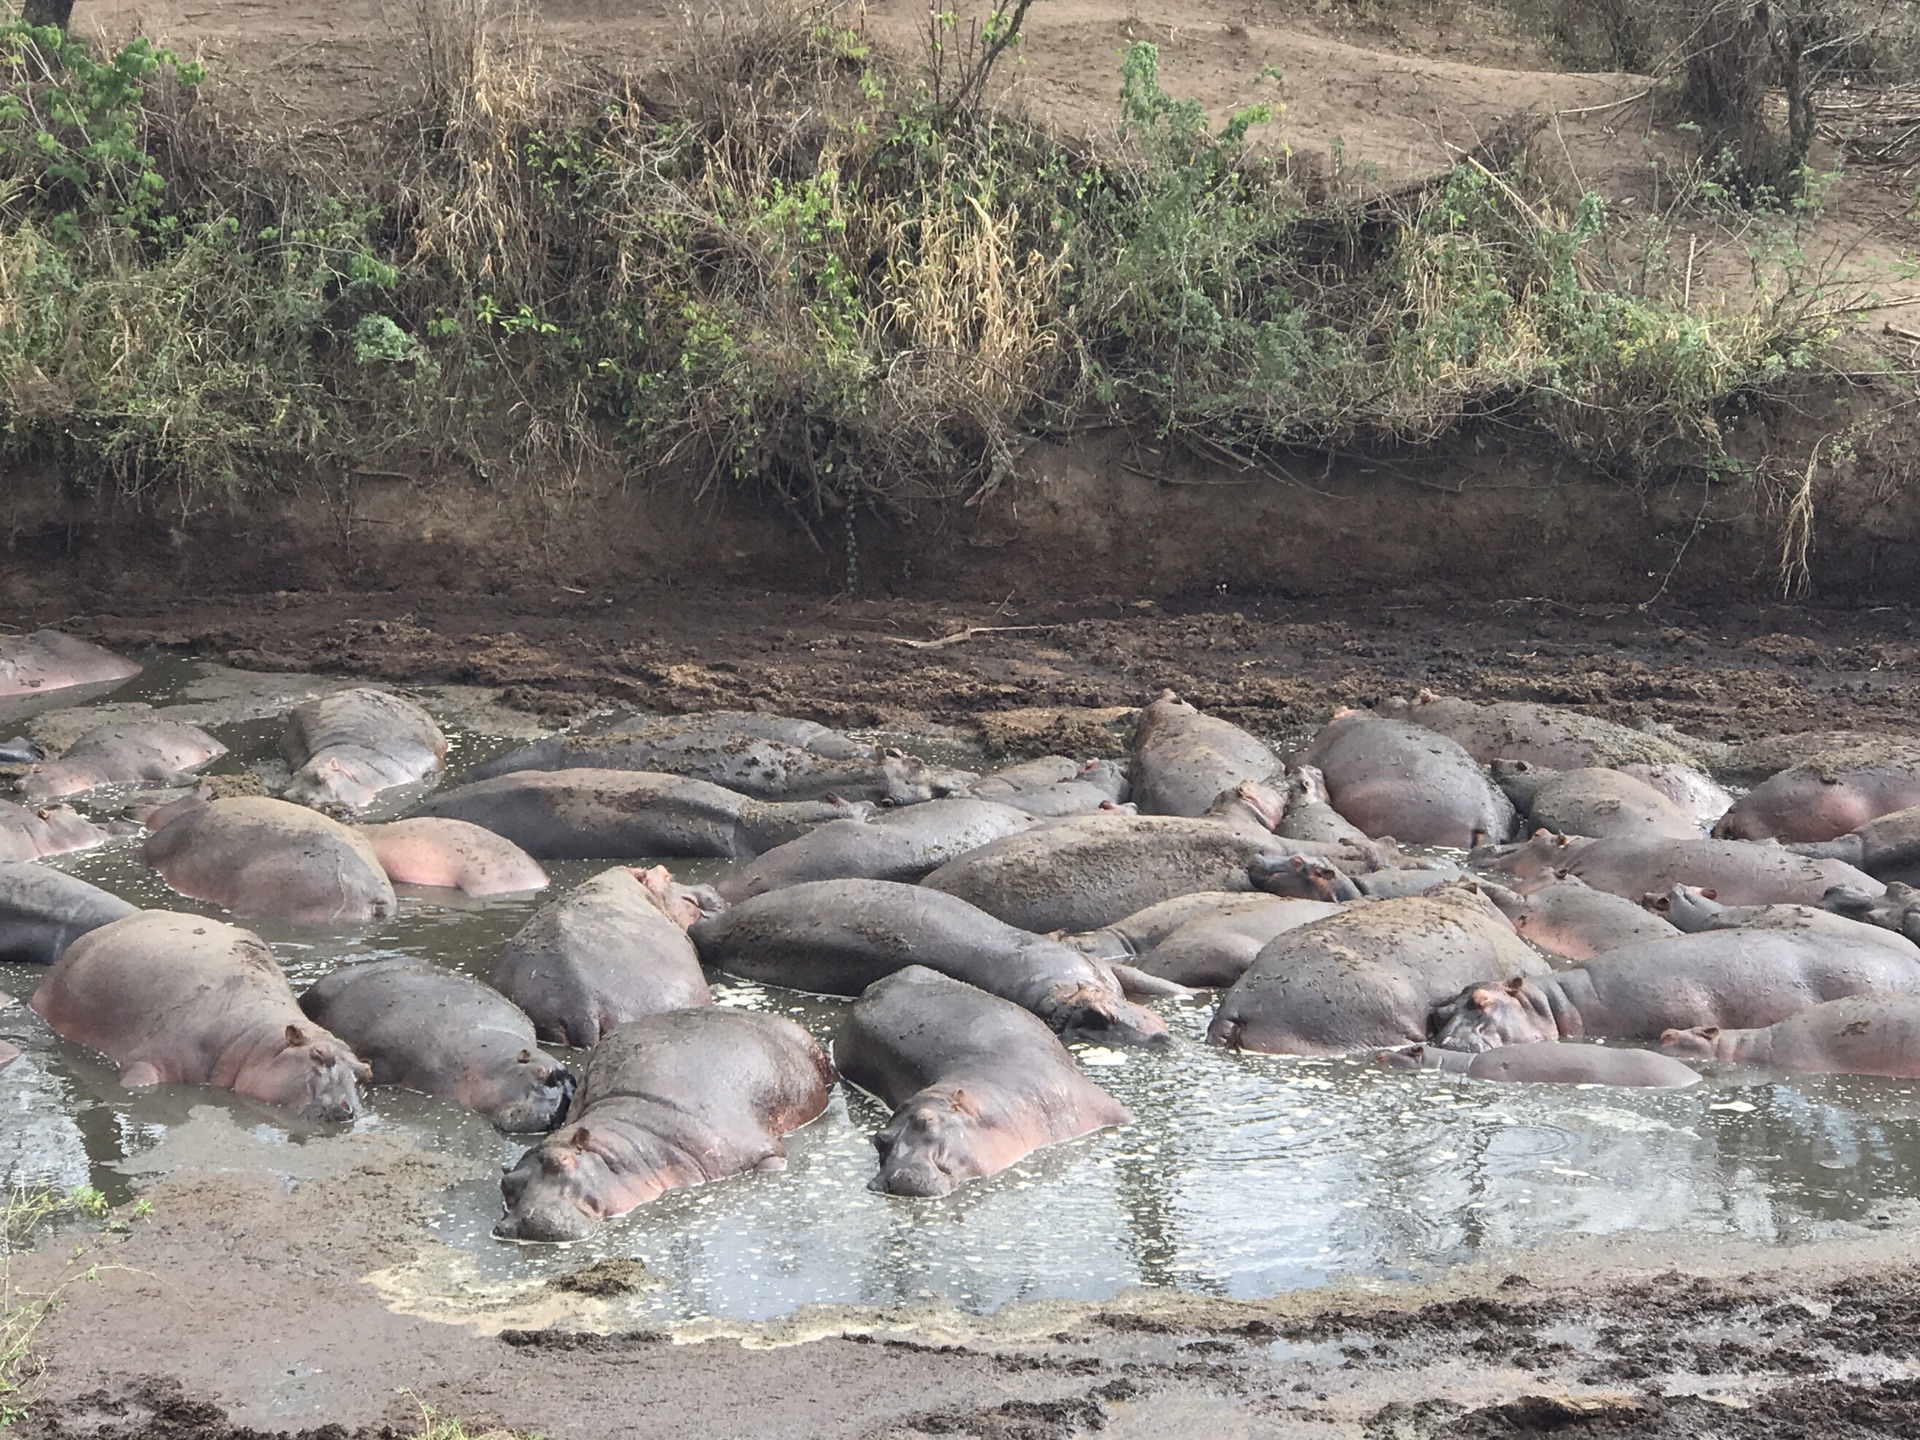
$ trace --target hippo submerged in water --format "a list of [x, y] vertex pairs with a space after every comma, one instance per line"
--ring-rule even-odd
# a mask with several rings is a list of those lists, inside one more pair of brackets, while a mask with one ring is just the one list
[[201, 917], [165, 911], [142, 911], [89, 932], [69, 947], [35, 992], [30, 1005], [63, 1037], [98, 1051], [120, 1066], [122, 1083], [132, 1088], [164, 1084], [208, 1084], [323, 1120], [345, 1120], [362, 1113], [362, 1088], [371, 1081], [371, 1070], [337, 1037], [307, 1019], [266, 943], [249, 931]]
[[157, 718], [106, 724], [84, 733], [56, 760], [33, 766], [17, 785], [22, 797], [32, 805], [116, 784], [174, 784], [228, 752], [225, 745], [196, 725]]
[[424, 708], [408, 698], [379, 690], [359, 688], [326, 694], [296, 707], [289, 716], [282, 748], [296, 772], [283, 793], [286, 799], [309, 805], [338, 805], [355, 811], [373, 804], [385, 791], [424, 780], [441, 770], [447, 750], [447, 738]]
[[494, 1235], [527, 1242], [580, 1239], [597, 1222], [621, 1215], [672, 1189], [785, 1164], [783, 1136], [818, 1117], [826, 1107], [836, 1071], [824, 1051], [802, 1028], [784, 1017], [733, 1009], [705, 1008], [649, 1016], [614, 1029], [591, 1051], [566, 1124], [526, 1153], [500, 1183], [507, 1210]]
[[49, 710], [79, 705], [104, 697], [141, 672], [142, 666], [91, 643], [51, 630], [40, 630], [26, 635], [0, 637], [0, 724], [11, 724]]
[[182, 895], [216, 904], [243, 916], [271, 916], [311, 923], [363, 921], [395, 915], [399, 904], [374, 849], [364, 835], [306, 807], [257, 795], [208, 799], [196, 795], [151, 812], [146, 821], [154, 830], [142, 850], [145, 861]]
[[1021, 1007], [922, 966], [909, 966], [872, 984], [853, 1007], [834, 1046], [843, 1077], [884, 1101], [895, 1113], [874, 1139], [881, 1166], [869, 1188], [886, 1193], [922, 1197], [943, 1196], [959, 1184], [999, 1172], [1038, 1148], [1132, 1121], [1129, 1110], [1085, 1077], [1052, 1030]]
[[1549, 1041], [1500, 1047], [1471, 1053], [1422, 1044], [1379, 1054], [1378, 1063], [1387, 1068], [1438, 1070], [1474, 1079], [1512, 1083], [1591, 1084], [1654, 1088], [1680, 1088], [1699, 1083], [1700, 1076], [1679, 1061], [1651, 1051]]
[[1229, 722], [1201, 713], [1168, 689], [1141, 711], [1131, 741], [1131, 782], [1133, 798], [1142, 814], [1196, 817], [1205, 814], [1220, 794], [1248, 781], [1267, 783], [1284, 770], [1279, 756], [1257, 738]]
[[1300, 763], [1322, 772], [1332, 806], [1366, 835], [1376, 838], [1390, 836], [1404, 844], [1431, 844], [1465, 849], [1505, 841], [1515, 830], [1515, 809], [1504, 793], [1494, 786], [1467, 752], [1450, 739], [1407, 722], [1378, 716], [1366, 710], [1339, 711], [1301, 756]]

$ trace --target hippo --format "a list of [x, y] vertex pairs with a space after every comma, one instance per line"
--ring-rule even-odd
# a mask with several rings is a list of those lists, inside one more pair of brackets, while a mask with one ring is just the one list
[[[980, 777], [967, 789], [971, 798], [1004, 801], [1015, 795], [1032, 794], [1076, 779], [1088, 763], [1068, 757], [1055, 755], [1035, 758], [998, 769]], [[1126, 799], [1125, 792], [1113, 798]]]
[[108, 695], [142, 671], [142, 666], [93, 644], [56, 631], [43, 629], [25, 635], [0, 637], [0, 724], [13, 724], [42, 712], [85, 704]]
[[527, 1241], [566, 1241], [582, 1238], [596, 1222], [624, 1214], [666, 1191], [749, 1171], [784, 1167], [784, 1136], [823, 1113], [836, 1073], [825, 1052], [802, 1028], [784, 1017], [725, 1007], [670, 1011], [633, 1020], [610, 1031], [591, 1051], [566, 1124], [526, 1152], [501, 1182], [506, 1214], [492, 1231], [499, 1238]]
[[1645, 906], [1684, 933], [1699, 933], [1710, 930], [1767, 930], [1831, 934], [1885, 946], [1920, 962], [1920, 947], [1900, 933], [1823, 909], [1804, 905], [1722, 906], [1711, 893], [1695, 887], [1675, 886], [1664, 895], [1646, 897]]
[[1006, 795], [1002, 803], [1040, 818], [1059, 818], [1116, 808], [1125, 802], [1131, 790], [1123, 769], [1112, 760], [1098, 759], [1087, 761], [1072, 778], [1046, 786]]
[[1205, 813], [1219, 795], [1246, 781], [1265, 783], [1283, 772], [1282, 760], [1263, 742], [1232, 723], [1200, 712], [1168, 689], [1140, 712], [1130, 745], [1132, 794], [1142, 814], [1196, 817]]
[[414, 700], [382, 690], [358, 687], [325, 694], [298, 705], [289, 713], [282, 748], [295, 772], [281, 797], [310, 806], [332, 805], [355, 811], [372, 805], [388, 790], [424, 781], [442, 771], [448, 740], [430, 714]]
[[1821, 909], [1897, 932], [1920, 944], [1920, 890], [1897, 881], [1888, 884], [1884, 894], [1877, 896], [1851, 887], [1837, 886], [1826, 892], [1819, 903]]
[[1291, 878], [1290, 861], [1305, 852], [1354, 869], [1374, 869], [1373, 857], [1344, 847], [1316, 847], [1310, 842], [1283, 841], [1262, 830], [1204, 818], [1099, 814], [1072, 818], [1002, 838], [943, 864], [925, 877], [921, 884], [959, 897], [1012, 926], [1035, 932], [1083, 932], [1109, 925], [1162, 900], [1201, 890], [1252, 890], [1269, 876]]
[[137, 908], [117, 896], [70, 875], [32, 862], [0, 861], [0, 963], [53, 964], [74, 940], [90, 931], [135, 913]]
[[1132, 962], [1140, 972], [1187, 987], [1224, 988], [1237, 982], [1261, 951], [1273, 938], [1344, 910], [1344, 904], [1264, 895], [1231, 898], [1260, 904], [1235, 905], [1227, 912], [1193, 918], [1171, 932]]
[[537, 1048], [533, 1024], [510, 1000], [479, 981], [412, 957], [345, 965], [309, 987], [298, 999], [303, 1012], [345, 1042], [370, 1066], [372, 1085], [401, 1087], [448, 1099], [483, 1116], [504, 1133], [548, 1132], [563, 1120], [575, 1086], [571, 1074], [556, 1060]]
[[1781, 772], [1814, 763], [1824, 757], [1829, 761], [1839, 756], [1847, 765], [1869, 765], [1882, 756], [1912, 750], [1920, 741], [1918, 736], [1877, 734], [1853, 730], [1824, 730], [1767, 735], [1718, 748], [1713, 757], [1715, 771], [1736, 782], [1756, 785]]
[[1572, 838], [1539, 831], [1528, 842], [1476, 850], [1469, 860], [1476, 869], [1528, 879], [1570, 874], [1594, 888], [1635, 900], [1685, 884], [1713, 890], [1725, 904], [1814, 904], [1835, 885], [1854, 885], [1878, 895], [1885, 887], [1841, 860], [1805, 857], [1779, 845], [1707, 839]]
[[1650, 1088], [1681, 1088], [1699, 1083], [1701, 1076], [1672, 1057], [1645, 1050], [1551, 1041], [1525, 1044], [1504, 1046], [1472, 1053], [1423, 1044], [1381, 1053], [1376, 1060], [1386, 1068], [1438, 1070], [1481, 1080], [1528, 1083], [1590, 1084]]
[[1233, 1048], [1283, 1054], [1326, 1055], [1424, 1041], [1429, 1012], [1470, 975], [1508, 972], [1522, 977], [1544, 973], [1547, 965], [1516, 935], [1498, 908], [1467, 885], [1452, 885], [1423, 895], [1368, 903], [1279, 935], [1266, 945], [1220, 1003], [1206, 1034], [1209, 1042]]
[[1532, 702], [1507, 701], [1482, 704], [1455, 698], [1443, 698], [1423, 689], [1412, 702], [1394, 698], [1378, 707], [1383, 715], [1413, 723], [1454, 740], [1480, 765], [1499, 759], [1517, 760], [1541, 767], [1564, 770], [1632, 765], [1698, 767], [1698, 757], [1673, 740], [1566, 708]]
[[877, 1192], [924, 1198], [946, 1195], [958, 1185], [1002, 1171], [1036, 1149], [1133, 1121], [1127, 1108], [1087, 1078], [1050, 1028], [1020, 1006], [925, 967], [912, 964], [871, 984], [851, 1009], [833, 1049], [843, 1077], [878, 1098], [894, 1111], [888, 1124], [873, 1137], [880, 1169], [868, 1187]]
[[196, 725], [161, 718], [100, 725], [82, 735], [57, 760], [33, 766], [16, 784], [26, 803], [38, 804], [115, 784], [173, 784], [229, 752], [224, 744]]
[[669, 915], [646, 871], [615, 866], [542, 906], [505, 945], [490, 977], [494, 987], [527, 1012], [541, 1041], [583, 1048], [591, 1046], [616, 1026], [653, 1013], [712, 1005], [712, 997], [696, 951], [684, 927]]
[[25, 736], [16, 736], [0, 744], [0, 765], [30, 765], [46, 759], [46, 751], [39, 743]]
[[1810, 931], [1712, 930], [1623, 947], [1597, 955], [1580, 968], [1543, 975], [1515, 972], [1510, 978], [1473, 983], [1431, 1009], [1427, 1037], [1445, 1047], [1470, 1050], [1540, 1040], [1588, 1036], [1656, 1042], [1665, 1030], [1710, 1026], [1764, 1027], [1816, 1003], [1855, 994], [1920, 990], [1920, 963], [1877, 942]]
[[1048, 937], [1015, 929], [953, 896], [919, 886], [860, 879], [811, 882], [757, 896], [693, 926], [689, 933], [705, 964], [728, 974], [820, 994], [857, 996], [877, 979], [913, 963], [936, 969], [1029, 1009], [1067, 1038], [1113, 1043], [1157, 1043], [1166, 1041], [1166, 1024], [1156, 1013], [1127, 1001], [1110, 967]]
[[906, 806], [968, 791], [973, 773], [936, 767], [896, 750], [864, 745], [812, 723], [735, 711], [698, 716], [633, 719], [599, 735], [559, 734], [509, 752], [465, 772], [464, 781], [491, 779], [519, 771], [581, 769], [643, 771], [704, 781], [762, 801], [817, 801], [832, 798]]
[[914, 882], [955, 858], [1005, 836], [1034, 828], [1040, 822], [1026, 811], [1003, 802], [954, 797], [887, 811], [871, 819], [846, 819], [822, 824], [736, 868], [716, 882], [717, 891], [730, 904], [797, 883], [817, 880], [855, 878]]
[[268, 916], [307, 923], [356, 922], [389, 917], [397, 912], [399, 902], [371, 844], [362, 833], [298, 804], [261, 796], [237, 796], [209, 799], [198, 793], [148, 813], [147, 824], [154, 830], [143, 846], [143, 860], [180, 894], [219, 905], [241, 916]]
[[1333, 808], [1369, 837], [1391, 836], [1404, 844], [1443, 845], [1462, 849], [1506, 840], [1515, 830], [1515, 811], [1503, 792], [1491, 784], [1468, 753], [1452, 740], [1411, 723], [1356, 710], [1342, 710], [1318, 734], [1298, 762], [1322, 771]]
[[322, 1120], [346, 1120], [363, 1113], [362, 1090], [371, 1081], [371, 1071], [342, 1040], [307, 1020], [267, 943], [251, 932], [222, 922], [170, 911], [146, 910], [90, 931], [70, 945], [34, 993], [29, 1005], [62, 1037], [100, 1052], [121, 1067], [121, 1084], [133, 1088], [162, 1084], [207, 1084]]
[[712, 857], [730, 860], [751, 859], [832, 820], [871, 818], [872, 805], [835, 800], [764, 802], [706, 782], [651, 772], [571, 769], [517, 772], [464, 785], [436, 796], [420, 808], [418, 814], [467, 820], [504, 836], [538, 859], [616, 859], [632, 857]]
[[1920, 748], [1907, 741], [1893, 744], [1862, 745], [1821, 753], [1771, 776], [1735, 802], [1712, 832], [1718, 838], [1808, 843], [1829, 841], [1859, 831], [1871, 821], [1920, 805]]
[[1332, 806], [1323, 771], [1313, 765], [1297, 766], [1289, 772], [1285, 814], [1273, 831], [1282, 838], [1341, 844], [1351, 844], [1366, 838]]
[[1850, 833], [1824, 842], [1794, 843], [1787, 846], [1793, 853], [1820, 861], [1839, 861], [1864, 871], [1878, 881], [1920, 882], [1920, 804], [1871, 819]]
[[1493, 777], [1532, 826], [1560, 834], [1601, 838], [1699, 839], [1703, 832], [1686, 813], [1654, 788], [1620, 771], [1598, 767], [1564, 771], [1538, 767], [1524, 761], [1495, 760], [1490, 767]]
[[67, 806], [23, 806], [0, 799], [0, 861], [27, 861], [94, 848], [111, 840], [113, 832], [92, 823]]
[[1668, 1029], [1659, 1038], [1665, 1054], [1687, 1058], [1741, 1062], [1794, 1073], [1847, 1073], [1920, 1079], [1920, 994], [1859, 994], [1815, 1004], [1771, 1025], [1752, 1028], [1712, 1026]]
[[387, 823], [361, 826], [360, 833], [369, 842], [379, 864], [393, 883], [461, 890], [470, 895], [487, 896], [535, 891], [547, 887], [548, 877], [539, 864], [513, 843], [489, 830], [465, 821], [430, 817], [417, 817]]
[[1510, 889], [1482, 879], [1478, 886], [1508, 919], [1518, 935], [1552, 954], [1574, 961], [1584, 961], [1604, 951], [1649, 940], [1671, 937], [1677, 930], [1667, 919], [1624, 897], [1593, 889], [1574, 876], [1550, 876], [1518, 882]]

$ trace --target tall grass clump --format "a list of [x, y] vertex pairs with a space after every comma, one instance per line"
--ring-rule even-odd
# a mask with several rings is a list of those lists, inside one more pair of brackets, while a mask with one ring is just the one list
[[1595, 197], [1561, 193], [1533, 173], [1525, 143], [1483, 149], [1447, 173], [1398, 189], [1303, 185], [1276, 139], [1277, 105], [1253, 106], [1214, 126], [1198, 105], [1162, 90], [1155, 47], [1136, 44], [1120, 66], [1113, 143], [1071, 143], [986, 103], [992, 61], [1017, 43], [1022, 4], [973, 26], [969, 45], [931, 53], [919, 70], [887, 60], [836, 13], [766, 4], [722, 22], [655, 83], [548, 65], [507, 0], [419, 0], [413, 99], [344, 166], [226, 128], [192, 67], [137, 40], [106, 56], [52, 29], [0, 25], [0, 446], [59, 464], [74, 484], [138, 500], [211, 498], [380, 471], [454, 471], [558, 494], [591, 469], [748, 491], [783, 507], [815, 537], [865, 508], [906, 516], [925, 503], [978, 497], [1005, 478], [1029, 438], [1115, 422], [1248, 462], [1290, 451], [1430, 443], [1481, 424], [1521, 426], [1628, 479], [1719, 463], [1728, 408], [1814, 361], [1834, 306], [1802, 273], [1749, 305], [1709, 311], [1630, 276], [1627, 237]]

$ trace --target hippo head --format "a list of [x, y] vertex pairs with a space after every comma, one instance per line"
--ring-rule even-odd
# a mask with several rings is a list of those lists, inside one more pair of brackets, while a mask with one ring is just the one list
[[981, 1111], [963, 1087], [924, 1090], [907, 1101], [872, 1139], [879, 1157], [879, 1172], [868, 1185], [875, 1192], [925, 1198], [946, 1195], [957, 1185], [985, 1173], [975, 1153]]
[[1045, 998], [1039, 1011], [1065, 1043], [1087, 1043], [1103, 1045], [1158, 1045], [1170, 1042], [1166, 1022], [1156, 1012], [1122, 998], [1117, 980], [1111, 990], [1090, 983], [1060, 988]]
[[1714, 890], [1675, 885], [1664, 895], [1648, 895], [1643, 900], [1643, 907], [1665, 919], [1685, 933], [1695, 933], [1709, 928], [1713, 919], [1724, 908], [1717, 903], [1717, 894]]
[[347, 752], [337, 750], [299, 770], [281, 793], [281, 798], [311, 807], [336, 806], [357, 810], [373, 803], [385, 786], [376, 767]]
[[1451, 1051], [1430, 1044], [1416, 1044], [1395, 1050], [1380, 1051], [1376, 1056], [1375, 1063], [1383, 1068], [1400, 1069], [1422, 1069], [1465, 1072], [1473, 1060], [1469, 1054]]
[[1512, 802], [1523, 809], [1530, 808], [1537, 791], [1558, 772], [1537, 767], [1525, 760], [1497, 758], [1489, 763], [1488, 769], [1492, 779]]
[[1574, 838], [1541, 829], [1536, 831], [1528, 840], [1514, 844], [1481, 846], [1472, 851], [1468, 862], [1476, 868], [1489, 869], [1527, 879], [1549, 876], [1571, 860], [1577, 847]]
[[576, 1086], [572, 1074], [550, 1056], [531, 1048], [522, 1048], [509, 1067], [492, 1067], [464, 1098], [469, 1107], [488, 1117], [498, 1130], [511, 1134], [544, 1133], [563, 1123]]
[[920, 803], [935, 799], [965, 795], [978, 776], [970, 772], [933, 766], [898, 749], [888, 748], [878, 752], [887, 784], [887, 794], [881, 803], [895, 807]]
[[1086, 761], [1075, 778], [1079, 782], [1092, 785], [1106, 794], [1115, 803], [1125, 801], [1129, 788], [1126, 773], [1118, 763], [1110, 759], [1095, 759]]
[[526, 1241], [557, 1242], [581, 1239], [606, 1213], [600, 1199], [613, 1191], [612, 1176], [607, 1160], [593, 1148], [593, 1137], [585, 1126], [576, 1126], [570, 1131], [555, 1134], [524, 1153], [519, 1162], [502, 1177], [501, 1188], [507, 1211], [492, 1232], [498, 1238]]
[[364, 1114], [363, 1089], [372, 1083], [372, 1071], [338, 1038], [319, 1028], [289, 1024], [270, 1045], [268, 1054], [245, 1065], [236, 1082], [235, 1090], [252, 1098], [297, 1110], [311, 1119], [342, 1122]]
[[1289, 804], [1331, 805], [1331, 800], [1324, 773], [1319, 767], [1303, 765], [1291, 771], [1288, 777]]
[[1545, 993], [1524, 978], [1516, 976], [1501, 984], [1475, 985], [1433, 1008], [1428, 1017], [1429, 1042], [1445, 1048], [1478, 1052], [1505, 1045], [1557, 1040], [1560, 1033]]
[[1683, 1029], [1671, 1028], [1662, 1031], [1659, 1042], [1660, 1051], [1665, 1054], [1686, 1059], [1717, 1059], [1717, 1042], [1720, 1032], [1719, 1027], [1709, 1026]]
[[657, 865], [645, 870], [634, 868], [629, 871], [642, 886], [656, 907], [684, 930], [701, 920], [719, 913], [727, 907], [715, 889], [709, 885], [688, 886], [675, 881], [666, 866]]
[[1265, 855], [1256, 857], [1248, 869], [1254, 888], [1279, 896], [1335, 903], [1362, 898], [1360, 890], [1348, 877], [1330, 862], [1300, 855]]

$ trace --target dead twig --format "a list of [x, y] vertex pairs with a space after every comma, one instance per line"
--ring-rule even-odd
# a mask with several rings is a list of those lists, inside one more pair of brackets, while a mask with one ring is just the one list
[[978, 635], [1046, 631], [1062, 628], [1056, 625], [1014, 625], [1010, 626], [970, 626], [961, 631], [933, 640], [924, 641], [892, 636], [881, 637], [889, 642], [918, 650], [938, 650], [962, 643]]

